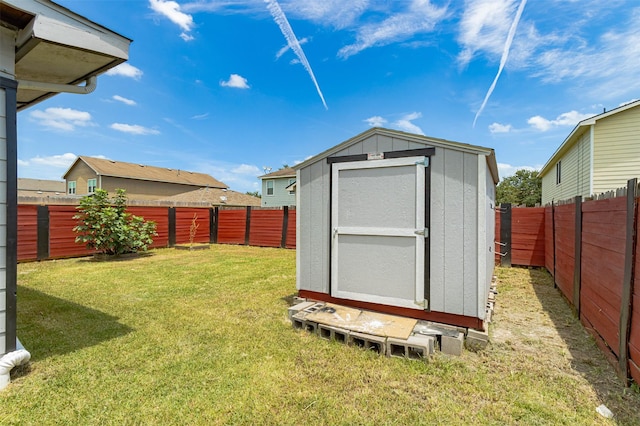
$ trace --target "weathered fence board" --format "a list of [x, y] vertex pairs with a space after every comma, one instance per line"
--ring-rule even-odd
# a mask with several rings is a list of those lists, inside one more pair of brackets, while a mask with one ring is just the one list
[[219, 209], [218, 238], [218, 243], [225, 244], [244, 244], [245, 242], [247, 211], [246, 209]]
[[209, 230], [210, 222], [209, 218], [210, 210], [207, 208], [184, 208], [176, 208], [176, 243], [179, 244], [191, 243], [191, 235], [192, 228], [195, 228], [194, 243], [208, 243], [210, 236]]
[[128, 212], [134, 215], [143, 217], [146, 221], [152, 221], [156, 223], [156, 231], [158, 235], [154, 237], [153, 242], [150, 248], [159, 248], [168, 246], [169, 233], [168, 214], [168, 207], [150, 207], [132, 206], [127, 208], [127, 212]]
[[252, 210], [250, 228], [249, 245], [255, 246], [272, 247], [280, 247], [282, 240], [282, 231], [284, 211], [280, 209], [265, 210]]
[[76, 206], [49, 206], [50, 228], [50, 244], [49, 257], [54, 258], [69, 257], [86, 255], [94, 253], [83, 245], [75, 242], [76, 234], [72, 231], [78, 222], [73, 217], [77, 212]]
[[556, 270], [555, 283], [564, 295], [569, 301], [573, 301], [573, 281], [575, 262], [575, 204], [567, 204], [555, 207], [555, 224]]
[[38, 230], [37, 215], [38, 205], [19, 205], [18, 210], [17, 239], [17, 258], [23, 260], [37, 260], [37, 244]]
[[545, 208], [545, 243], [544, 247], [545, 253], [545, 267], [554, 277], [555, 273], [555, 231], [553, 215], [554, 213], [554, 208], [551, 206]]
[[287, 233], [285, 243], [285, 248], [296, 249], [296, 227], [297, 229], [296, 221], [296, 209], [288, 209], [288, 214]]

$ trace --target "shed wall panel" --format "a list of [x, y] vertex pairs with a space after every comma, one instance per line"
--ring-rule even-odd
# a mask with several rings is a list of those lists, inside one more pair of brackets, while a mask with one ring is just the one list
[[463, 153], [463, 192], [462, 197], [463, 207], [462, 211], [463, 217], [463, 238], [462, 242], [463, 248], [462, 257], [463, 267], [463, 307], [462, 314], [468, 316], [478, 316], [478, 266], [479, 261], [478, 244], [479, 237], [478, 220], [478, 155], [467, 153]]
[[444, 149], [437, 147], [435, 156], [431, 157], [431, 197], [430, 201], [431, 207], [430, 216], [431, 220], [430, 233], [430, 307], [431, 311], [445, 312], [445, 231], [445, 194], [444, 190], [445, 174]]
[[464, 253], [464, 179], [464, 153], [457, 151], [444, 150], [444, 206], [446, 222], [444, 225], [445, 229], [444, 258], [445, 284], [445, 312], [463, 315], [464, 307], [463, 303], [464, 287], [464, 258], [460, 258]]

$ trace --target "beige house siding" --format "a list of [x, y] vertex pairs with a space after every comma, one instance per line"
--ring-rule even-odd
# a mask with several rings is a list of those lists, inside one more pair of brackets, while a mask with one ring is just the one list
[[595, 141], [594, 150], [594, 193], [600, 193], [626, 186], [629, 179], [640, 176], [640, 108], [632, 108], [597, 121], [594, 134]]
[[[169, 197], [198, 189], [198, 186], [194, 186], [170, 183], [121, 178], [113, 177], [101, 176], [101, 189], [105, 190], [111, 195], [116, 194], [116, 189], [121, 188], [126, 189], [127, 199], [152, 200]], [[97, 184], [100, 186], [100, 179]], [[86, 183], [84, 189], [86, 192]]]
[[[67, 186], [66, 190], [68, 194], [68, 182], [75, 181], [76, 183], [76, 195], [88, 195], [88, 180], [93, 178], [98, 179], [96, 174], [89, 166], [82, 162], [79, 162], [68, 174], [66, 178]], [[99, 179], [97, 183], [99, 186]]]
[[588, 128], [586, 130], [578, 140], [561, 158], [561, 181], [558, 185], [556, 182], [556, 169], [557, 161], [553, 166], [542, 178], [542, 205], [545, 205], [553, 200], [557, 201], [571, 198], [577, 195], [588, 196], [590, 191], [590, 132]]

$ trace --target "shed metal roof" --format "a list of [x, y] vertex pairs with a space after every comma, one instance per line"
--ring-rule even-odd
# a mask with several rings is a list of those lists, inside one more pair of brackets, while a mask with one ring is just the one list
[[228, 186], [207, 174], [187, 171], [176, 169], [151, 166], [124, 162], [85, 156], [79, 156], [62, 178], [66, 179], [69, 173], [79, 162], [83, 162], [93, 170], [96, 174], [105, 176], [150, 181], [162, 182], [214, 188], [228, 188]]
[[381, 135], [394, 138], [399, 138], [426, 145], [446, 148], [460, 151], [476, 153], [487, 156], [487, 163], [491, 172], [494, 183], [498, 183], [499, 177], [495, 153], [493, 149], [480, 146], [457, 142], [399, 131], [385, 128], [375, 127], [359, 134], [307, 160], [295, 166], [294, 169], [299, 170], [307, 166], [348, 148], [374, 135]]

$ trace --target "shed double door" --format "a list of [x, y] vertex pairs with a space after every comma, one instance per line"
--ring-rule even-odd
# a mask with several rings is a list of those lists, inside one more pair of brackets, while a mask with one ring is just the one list
[[331, 253], [331, 295], [335, 297], [423, 310], [428, 307], [425, 298], [425, 245], [429, 230], [425, 227], [425, 169], [428, 165], [429, 157], [406, 157], [390, 159], [346, 162], [332, 164]]

